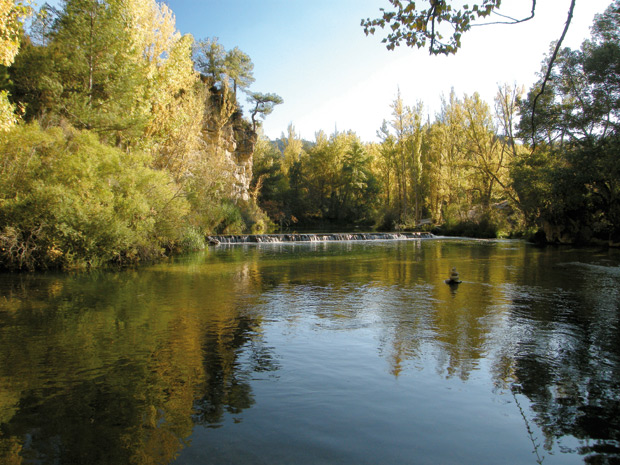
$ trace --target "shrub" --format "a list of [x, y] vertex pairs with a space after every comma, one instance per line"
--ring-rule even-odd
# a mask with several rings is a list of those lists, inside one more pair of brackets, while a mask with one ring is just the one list
[[57, 128], [43, 130], [36, 124], [17, 127], [6, 133], [0, 144], [0, 267], [16, 270], [29, 270], [54, 267], [71, 268], [95, 267], [112, 262], [123, 264], [158, 256], [180, 239], [180, 220], [187, 212], [187, 204], [177, 193], [177, 188], [166, 173], [148, 168], [148, 157], [140, 153], [129, 153], [101, 144], [94, 134], [69, 128], [64, 130]]
[[275, 225], [264, 211], [257, 205], [255, 201], [247, 201], [239, 204], [242, 217], [245, 224], [245, 231], [254, 234], [262, 234], [269, 233], [275, 230]]
[[203, 250], [206, 246], [206, 242], [205, 235], [198, 227], [189, 226], [185, 230], [179, 244], [180, 248], [184, 251], [192, 251]]

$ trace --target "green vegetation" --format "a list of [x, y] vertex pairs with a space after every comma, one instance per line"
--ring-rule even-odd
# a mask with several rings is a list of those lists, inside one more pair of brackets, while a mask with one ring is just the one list
[[[459, 99], [452, 93], [434, 122], [425, 122], [422, 102], [412, 107], [405, 105], [399, 94], [393, 102], [391, 120], [385, 121], [378, 133], [381, 143], [363, 144], [354, 133], [336, 133], [328, 137], [321, 131], [312, 143], [301, 140], [290, 126], [287, 137], [283, 135], [277, 145], [259, 145], [255, 154], [254, 185], [259, 194], [258, 202], [275, 223], [283, 227], [321, 228], [354, 226], [369, 229], [395, 230], [429, 228], [433, 224], [445, 224], [443, 231], [463, 232], [476, 228], [475, 235], [490, 237], [510, 233], [523, 224], [514, 208], [506, 208], [506, 201], [517, 197], [509, 178], [509, 165], [516, 149], [508, 138], [500, 134], [489, 106], [476, 94]], [[514, 98], [515, 89], [503, 89], [497, 96]]]
[[137, 152], [127, 154], [120, 150], [100, 143], [93, 133], [69, 129], [52, 128], [44, 131], [36, 124], [30, 124], [8, 134], [0, 146], [0, 156], [3, 162], [0, 178], [0, 197], [2, 201], [0, 212], [0, 256], [4, 264], [15, 269], [30, 269], [60, 266], [67, 268], [98, 265], [108, 262], [125, 263], [143, 257], [155, 257], [183, 235], [176, 220], [188, 214], [188, 203], [174, 193], [174, 183], [168, 173], [148, 167], [148, 158]]
[[[481, 237], [511, 236], [531, 232], [544, 241], [620, 243], [620, 175], [617, 164], [619, 147], [620, 1], [616, 0], [594, 23], [591, 38], [577, 51], [554, 46], [543, 67], [543, 78], [526, 94], [519, 88], [499, 87], [493, 107], [476, 95], [444, 95], [440, 112], [432, 119], [426, 116], [422, 101], [409, 106], [397, 92], [388, 117], [377, 131], [379, 143], [364, 143], [353, 132], [318, 133], [312, 142], [301, 140], [292, 124], [277, 142], [260, 135], [260, 121], [284, 101], [276, 94], [251, 91], [253, 63], [238, 47], [228, 50], [214, 38], [197, 40], [178, 34], [170, 8], [154, 0], [65, 0], [58, 10], [46, 6], [36, 14], [28, 31], [23, 31], [21, 19], [32, 12], [22, 4], [1, 0], [0, 83], [0, 269], [89, 268], [111, 263], [126, 264], [159, 257], [171, 251], [201, 249], [207, 234], [259, 233], [290, 229], [422, 229]], [[420, 24], [413, 23], [420, 34], [412, 45], [424, 45], [428, 39], [433, 53], [455, 53], [459, 41], [442, 44]], [[440, 1], [429, 21], [457, 21], [469, 28], [459, 12], [446, 9]], [[500, 2], [485, 1], [467, 14], [483, 17]], [[398, 18], [390, 16], [367, 24], [368, 28], [386, 25]], [[241, 93], [246, 93], [250, 112], [244, 118], [240, 105]], [[389, 38], [393, 45], [406, 37]]]
[[27, 33], [23, 32], [21, 19], [31, 10], [9, 0], [1, 0], [2, 25], [0, 51], [2, 66], [0, 124], [0, 268], [15, 270], [90, 268], [112, 263], [125, 264], [156, 258], [170, 251], [205, 247], [205, 234], [268, 230], [270, 221], [251, 198], [238, 172], [247, 169], [247, 153], [251, 154], [259, 125], [254, 116], [267, 114], [283, 99], [270, 93], [270, 103], [253, 115], [252, 122], [243, 119], [236, 92], [247, 91], [253, 80], [251, 59], [237, 47], [227, 52], [214, 38], [195, 42], [191, 36], [181, 36], [175, 29], [174, 15], [166, 5], [152, 0], [65, 0], [57, 10], [46, 5], [36, 14]]

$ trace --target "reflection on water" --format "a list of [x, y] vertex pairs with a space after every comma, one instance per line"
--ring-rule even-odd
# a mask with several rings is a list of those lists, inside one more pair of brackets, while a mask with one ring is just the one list
[[[0, 464], [399, 463], [617, 463], [620, 459], [620, 258], [618, 251], [538, 249], [516, 241], [417, 240], [400, 242], [280, 244], [221, 247], [168, 263], [132, 271], [70, 275], [0, 275]], [[452, 265], [457, 267], [463, 283], [455, 287], [444, 284]]]

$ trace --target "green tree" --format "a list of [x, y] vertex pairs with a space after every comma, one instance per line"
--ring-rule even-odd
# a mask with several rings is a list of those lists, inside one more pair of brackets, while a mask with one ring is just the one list
[[305, 154], [304, 149], [304, 143], [299, 134], [298, 135], [292, 122], [287, 126], [287, 130], [286, 134], [282, 133], [279, 142], [281, 149], [283, 161], [283, 166], [286, 173], [294, 163], [301, 161]]
[[620, 49], [617, 42], [620, 26], [620, 2], [615, 0], [602, 15], [597, 15], [592, 30], [592, 39], [583, 43], [580, 52], [564, 48], [558, 55], [557, 66], [539, 100], [538, 109], [534, 112], [536, 98], [542, 86], [541, 82], [536, 84], [522, 103], [521, 136], [527, 138], [532, 137], [532, 154], [516, 161], [513, 174], [519, 199], [527, 207], [526, 215], [532, 225], [543, 229], [547, 240], [574, 241], [587, 241], [594, 237], [614, 242], [620, 240], [620, 188], [617, 158], [619, 144], [618, 107], [620, 60]]
[[[379, 168], [383, 181], [385, 197], [385, 204], [389, 210], [391, 210], [394, 196], [392, 192], [394, 188], [394, 180], [396, 168], [396, 145], [394, 137], [390, 132], [387, 121], [383, 120], [381, 128], [377, 131], [377, 135], [381, 141], [378, 147], [379, 161]], [[386, 226], [391, 227], [394, 225], [387, 225]]]
[[379, 183], [372, 171], [372, 157], [363, 146], [360, 141], [354, 138], [344, 156], [342, 164], [342, 189], [339, 211], [339, 219], [351, 223], [368, 223], [375, 218], [375, 208], [378, 203], [378, 196], [380, 189]]
[[132, 17], [127, 14], [126, 3], [119, 0], [109, 0], [105, 2], [94, 0], [64, 0], [63, 8], [49, 33], [49, 43], [46, 48], [52, 59], [54, 72], [52, 77], [57, 83], [46, 86], [61, 89], [56, 108], [57, 112], [78, 128], [95, 130], [115, 144], [128, 144], [142, 133], [148, 118], [149, 105], [144, 96], [143, 88], [145, 84], [141, 54], [132, 41]]
[[231, 80], [233, 91], [236, 97], [238, 88], [244, 91], [254, 82], [253, 71], [254, 66], [249, 56], [237, 47], [227, 51], [223, 45], [218, 42], [218, 37], [199, 40], [194, 47], [194, 59], [197, 70], [210, 79], [210, 84], [213, 85], [220, 83], [224, 80]]
[[224, 59], [224, 65], [225, 71], [228, 76], [233, 82], [233, 90], [236, 96], [237, 88], [245, 91], [255, 80], [253, 76], [253, 71], [254, 65], [249, 56], [242, 51], [237, 47], [236, 47], [229, 51], [228, 51]]
[[251, 92], [248, 97], [248, 102], [253, 106], [250, 110], [253, 131], [256, 131], [257, 123], [258, 125], [257, 117], [264, 119], [265, 117], [273, 112], [275, 106], [283, 103], [285, 101], [279, 95], [272, 93], [267, 93]]
[[56, 119], [60, 113], [61, 98], [64, 90], [63, 85], [59, 76], [56, 64], [61, 58], [54, 54], [51, 48], [44, 45], [33, 43], [29, 36], [25, 36], [19, 53], [9, 70], [11, 81], [11, 96], [13, 100], [23, 106], [25, 110], [24, 119], [29, 122], [37, 118]]
[[432, 155], [429, 160], [429, 182], [431, 189], [429, 196], [431, 214], [436, 222], [455, 222], [464, 221], [471, 206], [471, 200], [468, 195], [470, 183], [470, 178], [466, 169], [462, 148], [465, 143], [465, 131], [463, 120], [462, 102], [452, 90], [448, 98], [442, 97], [442, 106], [430, 131], [430, 151]]
[[[391, 103], [392, 113], [392, 118], [389, 124], [393, 132], [392, 138], [388, 128], [385, 124], [379, 132], [385, 143], [384, 158], [386, 162], [392, 157], [387, 167], [393, 168], [394, 178], [396, 186], [396, 203], [397, 215], [400, 223], [419, 220], [422, 212], [425, 194], [422, 187], [425, 161], [423, 150], [425, 146], [426, 130], [423, 120], [423, 104], [419, 101], [415, 107], [410, 107], [405, 105], [398, 90], [396, 99]], [[413, 201], [413, 211], [410, 210]]]
[[275, 223], [279, 225], [281, 229], [290, 223], [292, 212], [289, 179], [284, 170], [282, 154], [273, 143], [263, 137], [258, 140], [255, 150], [253, 161], [253, 174], [252, 187], [259, 205]]
[[198, 40], [195, 44], [194, 49], [194, 61], [199, 72], [206, 76], [210, 77], [212, 85], [221, 81], [225, 66], [226, 52], [224, 46], [219, 43], [217, 37]]

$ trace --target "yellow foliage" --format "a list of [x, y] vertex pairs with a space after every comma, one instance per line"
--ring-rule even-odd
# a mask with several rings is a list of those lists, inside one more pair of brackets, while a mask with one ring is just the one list
[[[12, 0], [0, 0], [0, 64], [6, 66], [11, 65], [19, 50], [21, 27], [21, 19], [30, 13], [30, 8], [24, 5], [20, 2], [16, 3]], [[6, 91], [0, 91], [0, 132], [7, 130], [17, 122], [17, 118], [15, 114], [15, 108], [9, 101]]]
[[21, 19], [30, 13], [29, 7], [24, 5], [20, 2], [15, 3], [13, 0], [0, 0], [0, 65], [8, 66], [12, 63], [19, 50], [21, 26]]
[[149, 101], [150, 115], [144, 140], [149, 142], [147, 148], [153, 156], [153, 163], [158, 168], [169, 170], [177, 180], [185, 175], [198, 148], [204, 97], [198, 88], [199, 79], [192, 60], [192, 49], [193, 39], [191, 35], [182, 36], [176, 29], [174, 14], [167, 5], [153, 0], [130, 0], [125, 4], [130, 21], [126, 24], [133, 40], [133, 44], [142, 60], [146, 70], [147, 82], [144, 94]]
[[0, 91], [0, 132], [6, 131], [16, 124], [18, 119], [15, 111], [15, 107], [8, 99], [8, 93], [5, 91]]

